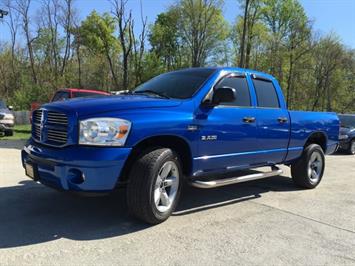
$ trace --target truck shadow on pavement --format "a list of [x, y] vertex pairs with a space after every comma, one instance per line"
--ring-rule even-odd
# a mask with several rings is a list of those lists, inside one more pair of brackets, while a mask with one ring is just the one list
[[[65, 193], [61, 193], [30, 181], [23, 181], [17, 186], [0, 188], [0, 248], [10, 248], [47, 242], [62, 238], [77, 240], [88, 240], [101, 239], [133, 233], [151, 227], [129, 216], [125, 199], [125, 189], [120, 189], [111, 195], [103, 197], [84, 197]], [[208, 190], [198, 189], [186, 186], [182, 194], [179, 206], [173, 216], [189, 214], [194, 212], [223, 206], [229, 204], [236, 204], [242, 201], [258, 198], [264, 193], [271, 191], [292, 191], [296, 189], [289, 178], [279, 176], [257, 181]]]
[[0, 138], [0, 149], [3, 148], [9, 149], [13, 149], [22, 150], [24, 146], [27, 141], [28, 140], [5, 140]]
[[252, 181], [211, 189], [198, 189], [190, 186], [186, 186], [181, 196], [180, 204], [177, 209], [173, 214], [175, 216], [187, 215], [192, 213], [220, 207], [255, 199], [262, 197], [262, 194], [272, 191], [284, 192], [296, 191], [301, 189], [295, 186], [291, 178], [284, 176], [277, 176], [259, 180]]

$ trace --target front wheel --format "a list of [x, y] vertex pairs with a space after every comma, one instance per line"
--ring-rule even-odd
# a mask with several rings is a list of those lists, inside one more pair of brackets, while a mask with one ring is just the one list
[[182, 182], [182, 174], [180, 161], [176, 153], [170, 149], [164, 148], [159, 148], [154, 150], [149, 151], [142, 154], [133, 165], [130, 173], [128, 186], [127, 187], [127, 204], [131, 214], [144, 221], [151, 224], [157, 224], [162, 222], [169, 218], [169, 217], [177, 205], [180, 194]]
[[296, 162], [291, 165], [291, 173], [294, 183], [298, 186], [311, 189], [316, 187], [320, 182], [323, 176], [325, 165], [325, 158], [324, 153], [322, 149], [319, 145], [315, 144], [311, 144], [305, 148], [301, 156]]

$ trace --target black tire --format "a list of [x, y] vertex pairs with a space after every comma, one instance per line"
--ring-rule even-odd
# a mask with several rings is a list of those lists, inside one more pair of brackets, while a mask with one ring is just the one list
[[[129, 211], [132, 215], [150, 224], [158, 224], [168, 219], [176, 207], [179, 199], [183, 179], [181, 166], [179, 158], [175, 152], [170, 149], [164, 148], [157, 148], [155, 149], [146, 151], [136, 160], [132, 166], [129, 176], [129, 179], [127, 187], [127, 203]], [[178, 176], [178, 184], [174, 200], [172, 200], [171, 207], [167, 210], [163, 212], [159, 211], [154, 200], [154, 191], [156, 188], [156, 183], [162, 167], [167, 163], [173, 162], [177, 166]]]
[[5, 136], [13, 136], [13, 130], [6, 130], [5, 132]]
[[349, 148], [347, 152], [352, 155], [355, 155], [355, 139], [352, 139], [349, 144]]
[[[325, 158], [324, 153], [322, 149], [319, 145], [315, 144], [311, 144], [305, 148], [301, 156], [296, 162], [291, 165], [291, 173], [293, 181], [296, 185], [305, 188], [312, 189], [316, 187], [320, 182], [322, 178], [324, 173], [325, 163]], [[315, 157], [317, 157], [317, 161], [321, 161], [321, 167], [318, 163], [310, 161]], [[313, 166], [315, 173], [318, 175], [312, 175], [312, 170]]]

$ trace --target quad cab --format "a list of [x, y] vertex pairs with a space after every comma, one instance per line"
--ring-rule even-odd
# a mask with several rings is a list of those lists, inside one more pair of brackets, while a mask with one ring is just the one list
[[[324, 155], [334, 152], [338, 146], [339, 122], [337, 115], [333, 113], [288, 111], [279, 83], [269, 74], [238, 68], [193, 68], [163, 74], [143, 84], [134, 90], [117, 96], [81, 99], [76, 99], [48, 104], [35, 111], [33, 117], [32, 136], [22, 151], [22, 162], [28, 176], [48, 186], [67, 191], [106, 193], [121, 185], [126, 185], [127, 201], [130, 213], [148, 223], [155, 224], [165, 221], [177, 206], [183, 185], [188, 184], [202, 189], [211, 188], [278, 175], [282, 173], [278, 165], [287, 165], [291, 167], [292, 179], [297, 186], [310, 189], [314, 188], [321, 182], [325, 167]], [[225, 178], [241, 170], [252, 169], [268, 166], [270, 171], [252, 173]]]

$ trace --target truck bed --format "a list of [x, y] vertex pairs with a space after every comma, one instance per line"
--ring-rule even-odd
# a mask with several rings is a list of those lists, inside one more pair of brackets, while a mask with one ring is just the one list
[[302, 149], [297, 149], [298, 146], [303, 148], [309, 138], [313, 134], [324, 134], [326, 137], [326, 146], [322, 147], [326, 154], [333, 153], [336, 149], [338, 141], [339, 129], [339, 121], [336, 113], [326, 112], [295, 111], [289, 111], [290, 120], [291, 124], [290, 135], [289, 149], [288, 154], [285, 161], [291, 161], [296, 158], [300, 156]]

